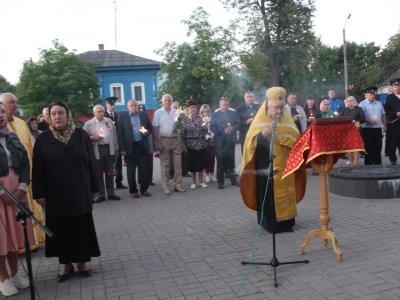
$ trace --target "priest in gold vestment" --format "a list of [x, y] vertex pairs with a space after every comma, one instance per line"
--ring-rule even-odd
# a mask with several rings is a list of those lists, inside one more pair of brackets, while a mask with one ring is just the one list
[[[257, 211], [258, 221], [270, 233], [292, 232], [297, 214], [296, 203], [300, 201], [304, 196], [306, 184], [306, 170], [299, 170], [281, 180], [292, 147], [300, 135], [298, 130], [292, 118], [284, 107], [286, 95], [286, 90], [280, 87], [274, 87], [267, 90], [266, 94], [267, 98], [266, 102], [262, 105], [250, 127], [245, 140], [240, 181], [241, 192], [244, 203], [250, 209]], [[273, 175], [269, 181], [269, 162], [270, 144], [273, 131], [272, 126], [276, 122], [275, 136], [273, 146]]]
[[[33, 146], [34, 146], [30, 132], [26, 122], [16, 117], [15, 116], [17, 112], [18, 106], [18, 101], [15, 95], [11, 93], [4, 93], [0, 95], [0, 101], [4, 104], [6, 111], [8, 119], [8, 127], [10, 131], [18, 135], [18, 137], [25, 148], [27, 152], [30, 163], [30, 172], [32, 172], [32, 162]], [[34, 215], [42, 224], [44, 223], [43, 216], [42, 207], [33, 200], [32, 196], [32, 192], [31, 185], [28, 185], [27, 197], [29, 202], [29, 208], [33, 211]], [[34, 222], [35, 245], [30, 245], [32, 250], [37, 249], [39, 243], [44, 243], [45, 238], [44, 233]], [[20, 249], [20, 252], [23, 252], [23, 249]]]

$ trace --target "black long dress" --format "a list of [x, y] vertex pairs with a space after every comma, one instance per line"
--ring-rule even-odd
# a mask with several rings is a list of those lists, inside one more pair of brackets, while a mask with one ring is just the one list
[[54, 239], [46, 236], [45, 251], [45, 257], [58, 257], [61, 264], [88, 262], [91, 258], [101, 256], [92, 215], [92, 193], [99, 192], [99, 186], [96, 171], [94, 151], [88, 135], [84, 130], [76, 127], [67, 145], [55, 138], [50, 130], [46, 131], [39, 135], [34, 147], [33, 156], [32, 185], [34, 199], [45, 198], [46, 204], [46, 226], [55, 234]]
[[[258, 224], [260, 224], [261, 212], [266, 189], [267, 187], [268, 175], [266, 171], [269, 166], [269, 162], [270, 144], [266, 138], [259, 134], [257, 138], [257, 146], [255, 151], [256, 159], [256, 167], [257, 173], [256, 177], [257, 183], [257, 195], [258, 207], [257, 216]], [[280, 233], [290, 231], [295, 224], [295, 217], [289, 220], [278, 222], [276, 220], [275, 205], [273, 187], [273, 175], [268, 184], [268, 189], [263, 209], [263, 216], [261, 225], [270, 233]]]

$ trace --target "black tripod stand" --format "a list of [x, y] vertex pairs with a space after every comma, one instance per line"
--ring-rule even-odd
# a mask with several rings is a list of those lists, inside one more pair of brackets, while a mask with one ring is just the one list
[[23, 231], [24, 235], [24, 244], [26, 261], [30, 286], [30, 290], [31, 300], [35, 300], [35, 288], [34, 284], [32, 267], [31, 260], [31, 254], [30, 247], [27, 230], [27, 218], [31, 218], [51, 239], [54, 235], [48, 228], [44, 226], [36, 219], [31, 210], [27, 207], [25, 203], [17, 200], [9, 191], [5, 189], [3, 185], [0, 184], [0, 189], [2, 190], [9, 196], [19, 209], [20, 211], [16, 216], [16, 220], [22, 222]]
[[[277, 277], [277, 273], [276, 268], [281, 265], [296, 264], [305, 263], [309, 263], [309, 260], [296, 261], [284, 262], [279, 262], [276, 256], [276, 238], [275, 240], [276, 232], [276, 216], [273, 220], [274, 227], [272, 231], [273, 243], [273, 257], [269, 263], [259, 262], [252, 262], [242, 261], [241, 264], [246, 265], [252, 264], [253, 265], [266, 265], [270, 266], [274, 268], [274, 286], [278, 288]], [[268, 188], [273, 186], [273, 148], [275, 136], [276, 126], [277, 124], [275, 120], [272, 125], [272, 132], [270, 144], [269, 161], [268, 160], [269, 171], [267, 183], [266, 188], [267, 189], [264, 196], [262, 207], [261, 209], [263, 210], [267, 195]], [[275, 211], [275, 205], [273, 204], [271, 208]], [[273, 188], [269, 191], [273, 193]], [[259, 223], [262, 224], [262, 218]], [[271, 202], [274, 202], [273, 198]]]

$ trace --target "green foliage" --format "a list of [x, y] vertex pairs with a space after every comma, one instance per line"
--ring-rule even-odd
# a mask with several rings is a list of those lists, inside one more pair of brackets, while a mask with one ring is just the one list
[[39, 61], [36, 63], [31, 60], [25, 61], [22, 70], [19, 83], [17, 87], [17, 94], [20, 104], [28, 115], [36, 115], [41, 113], [42, 109], [51, 103], [57, 101], [63, 101], [68, 105], [74, 115], [90, 113], [93, 106], [98, 103], [99, 91], [99, 86], [98, 79], [95, 73], [93, 65], [82, 60], [76, 55], [74, 51], [70, 51], [56, 40], [53, 40], [53, 48], [41, 50]]
[[194, 99], [200, 104], [209, 103], [214, 99], [218, 99], [220, 95], [224, 94], [229, 84], [230, 68], [234, 61], [235, 53], [234, 49], [236, 41], [234, 37], [235, 35], [235, 27], [233, 26], [227, 29], [220, 27], [212, 28], [208, 21], [208, 14], [200, 7], [193, 12], [189, 19], [181, 22], [188, 26], [187, 36], [193, 36], [193, 43], [188, 43], [178, 44], [174, 42], [168, 42], [161, 48], [155, 51], [159, 55], [163, 56], [164, 60], [161, 65], [162, 76], [166, 76], [165, 80], [161, 85], [159, 91], [159, 96], [166, 93], [173, 95], [175, 101], [183, 105], [190, 99]]
[[16, 90], [16, 87], [6, 80], [6, 78], [1, 75], [0, 76], [0, 93], [9, 92], [15, 94]]
[[[272, 0], [268, 1], [262, 0], [220, 0], [228, 9], [233, 8], [237, 10], [241, 16], [241, 20], [246, 29], [244, 42], [249, 45], [256, 55], [260, 53], [265, 55], [264, 61], [268, 62], [269, 75], [267, 84], [273, 86], [282, 85], [282, 81], [294, 87], [297, 75], [306, 72], [309, 61], [309, 50], [315, 41], [315, 37], [312, 28], [312, 14], [315, 9], [313, 0], [304, 1], [300, 0]], [[248, 73], [253, 74], [258, 72], [252, 70]]]

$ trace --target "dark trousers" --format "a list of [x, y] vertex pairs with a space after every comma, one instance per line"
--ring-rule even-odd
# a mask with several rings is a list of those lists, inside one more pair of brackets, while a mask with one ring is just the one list
[[116, 161], [116, 165], [115, 170], [116, 168], [117, 173], [115, 181], [117, 185], [117, 186], [121, 184], [123, 179], [122, 170], [122, 156], [118, 156], [117, 160]]
[[364, 159], [364, 165], [382, 165], [382, 159], [381, 155], [382, 147], [382, 128], [362, 128], [362, 132], [366, 153]]
[[[187, 153], [186, 153], [182, 151], [181, 154], [181, 161], [182, 175], [184, 175], [188, 173], [188, 172]], [[174, 169], [173, 158], [173, 154], [171, 153], [170, 159], [169, 170], [169, 174], [170, 178], [173, 178], [174, 176]]]
[[145, 158], [147, 154], [143, 145], [143, 141], [133, 142], [133, 151], [131, 155], [127, 156], [126, 155], [127, 172], [127, 176], [129, 188], [129, 194], [137, 193], [138, 191], [136, 179], [136, 169], [138, 169], [138, 182], [140, 186], [140, 192], [144, 192], [147, 191], [149, 182], [148, 175], [148, 159]]
[[[103, 146], [99, 144], [98, 150], [99, 148], [99, 155], [100, 157], [97, 161], [96, 159], [99, 184], [100, 188], [98, 196], [101, 197], [105, 197], [105, 193], [107, 190], [107, 195], [110, 196], [116, 195], [113, 188], [113, 177], [106, 176], [111, 170], [112, 172], [115, 156], [110, 154], [110, 150], [109, 145]], [[105, 181], [105, 186], [104, 184]]]
[[235, 164], [235, 143], [233, 142], [224, 142], [222, 146], [223, 147], [215, 147], [216, 152], [217, 166], [217, 179], [219, 184], [223, 184], [224, 182], [224, 174], [225, 166], [227, 165], [229, 169], [229, 176], [232, 184], [236, 183]]
[[147, 165], [149, 166], [147, 167], [148, 173], [148, 183], [150, 184], [153, 180], [153, 154], [151, 153], [146, 153]]
[[400, 148], [400, 120], [399, 120], [394, 123], [388, 124], [387, 129], [386, 137], [387, 139], [389, 134], [389, 138], [387, 144], [387, 153], [391, 162], [397, 162], [397, 158], [396, 153], [397, 148]]

